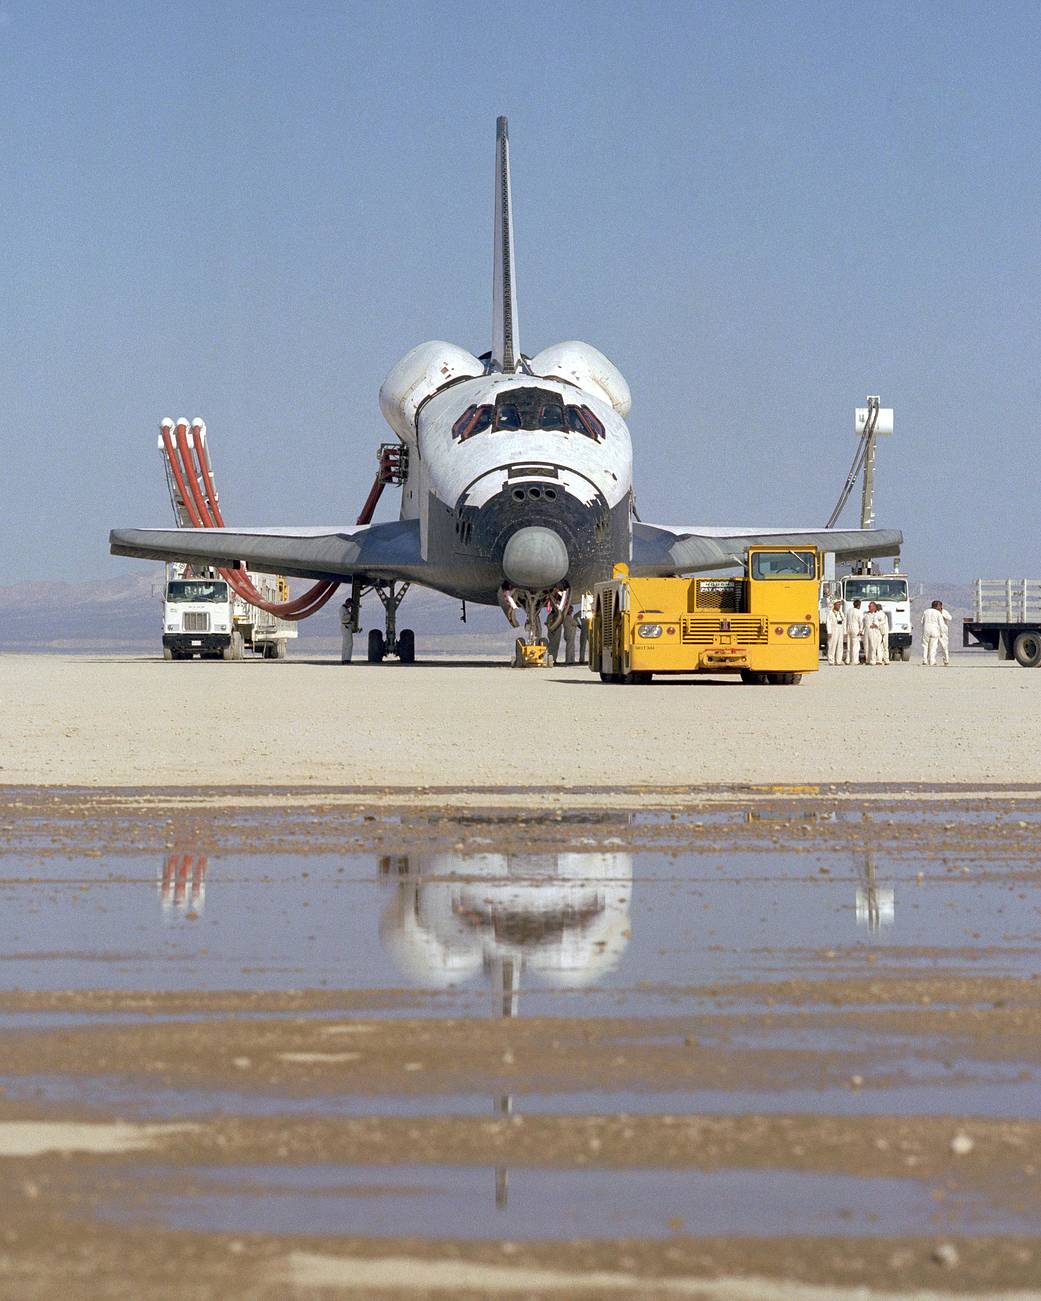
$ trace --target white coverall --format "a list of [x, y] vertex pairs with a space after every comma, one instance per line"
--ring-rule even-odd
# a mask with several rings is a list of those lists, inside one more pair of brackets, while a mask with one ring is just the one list
[[877, 615], [880, 622], [881, 633], [880, 652], [880, 663], [885, 664], [890, 663], [889, 642], [890, 627], [888, 614], [883, 610], [878, 610]]
[[862, 609], [849, 605], [845, 612], [845, 664], [859, 664], [863, 633], [864, 613]]
[[352, 627], [353, 617], [353, 608], [349, 598], [341, 607], [340, 617], [341, 627], [341, 663], [350, 663], [352, 658], [353, 644], [353, 631]]
[[888, 632], [888, 620], [882, 611], [876, 611], [867, 613], [865, 621], [866, 639], [866, 663], [873, 665], [882, 664], [881, 651], [881, 644], [884, 631]]
[[938, 649], [942, 654], [944, 665], [949, 664], [949, 649], [948, 628], [951, 618], [949, 612], [930, 607], [922, 615], [922, 663], [928, 666], [935, 666]]
[[826, 618], [826, 624], [828, 663], [836, 666], [842, 662], [842, 653], [845, 622], [842, 611], [829, 607]]

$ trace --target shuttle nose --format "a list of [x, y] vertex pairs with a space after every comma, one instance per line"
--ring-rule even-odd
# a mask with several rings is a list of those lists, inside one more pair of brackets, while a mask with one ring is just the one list
[[565, 577], [569, 568], [568, 552], [562, 538], [550, 528], [528, 525], [512, 535], [506, 544], [502, 564], [506, 578], [517, 587], [533, 589], [549, 588]]

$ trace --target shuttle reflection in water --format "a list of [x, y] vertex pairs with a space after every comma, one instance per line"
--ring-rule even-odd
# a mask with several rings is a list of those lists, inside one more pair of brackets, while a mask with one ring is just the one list
[[[494, 1015], [508, 1018], [517, 1015], [522, 972], [528, 972], [544, 985], [573, 989], [589, 985], [616, 966], [630, 936], [632, 855], [618, 852], [541, 854], [436, 854], [381, 858], [380, 874], [393, 890], [380, 922], [381, 939], [401, 969], [420, 984], [445, 988], [482, 974], [494, 991]], [[501, 1165], [495, 1169], [495, 1201], [500, 1210], [507, 1207], [508, 1169]], [[512, 1095], [502, 1094], [493, 1101], [496, 1115], [512, 1112]]]
[[178, 915], [200, 914], [205, 902], [205, 883], [207, 867], [207, 855], [199, 853], [172, 852], [166, 856], [158, 882], [158, 890], [164, 918], [171, 919]]

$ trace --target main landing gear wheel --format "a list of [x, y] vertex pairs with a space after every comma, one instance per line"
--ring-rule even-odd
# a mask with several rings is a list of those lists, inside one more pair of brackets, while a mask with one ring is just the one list
[[371, 629], [368, 634], [367, 655], [368, 663], [381, 663], [385, 657], [387, 649], [383, 634], [379, 629]]
[[1023, 667], [1036, 667], [1041, 665], [1041, 634], [1034, 632], [1022, 632], [1015, 639], [1013, 646], [1013, 654], [1018, 664]]
[[400, 664], [411, 664], [415, 662], [415, 639], [414, 630], [406, 629], [400, 633], [397, 643], [397, 653]]

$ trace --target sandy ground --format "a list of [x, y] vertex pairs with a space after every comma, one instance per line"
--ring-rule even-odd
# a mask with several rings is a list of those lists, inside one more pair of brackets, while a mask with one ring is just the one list
[[956, 656], [950, 668], [923, 669], [917, 662], [880, 668], [824, 668], [795, 687], [748, 687], [730, 678], [667, 680], [642, 687], [605, 686], [584, 668], [519, 671], [491, 662], [441, 661], [407, 667], [312, 661], [166, 664], [159, 659], [33, 655], [0, 658], [0, 785], [175, 786], [245, 785], [520, 786], [831, 782], [1031, 782], [1041, 778], [1036, 738], [1041, 730], [1041, 676], [980, 653]]

